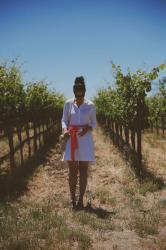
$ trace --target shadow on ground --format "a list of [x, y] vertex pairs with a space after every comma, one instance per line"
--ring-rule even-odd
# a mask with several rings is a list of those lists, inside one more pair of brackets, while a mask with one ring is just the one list
[[37, 168], [38, 166], [42, 164], [44, 168], [44, 166], [48, 159], [51, 153], [50, 149], [57, 144], [58, 136], [57, 134], [51, 136], [51, 138], [47, 139], [47, 141], [33, 156], [26, 160], [23, 166], [15, 167], [11, 172], [4, 175], [0, 175], [0, 201], [10, 200], [14, 200], [20, 196], [26, 191], [28, 191], [28, 180], [32, 177], [34, 172]]
[[118, 145], [117, 146], [116, 142], [115, 134], [113, 139], [111, 134], [109, 129], [103, 126], [101, 126], [106, 136], [110, 137], [110, 138], [113, 142], [114, 146], [117, 147], [123, 158], [128, 164], [134, 172], [139, 182], [142, 183], [146, 181], [150, 181], [155, 184], [156, 184], [158, 190], [159, 190], [165, 187], [166, 185], [163, 178], [158, 177], [155, 175], [149, 170], [146, 162], [145, 159], [142, 159], [141, 162], [139, 161], [138, 160], [136, 153], [134, 152], [130, 146], [131, 145], [126, 145], [126, 144], [122, 139]]
[[96, 207], [92, 207], [91, 203], [88, 203], [86, 207], [82, 208], [83, 211], [90, 213], [96, 214], [98, 218], [105, 219], [109, 218], [117, 213], [114, 212], [110, 212], [100, 207], [98, 208], [99, 207], [94, 208]]

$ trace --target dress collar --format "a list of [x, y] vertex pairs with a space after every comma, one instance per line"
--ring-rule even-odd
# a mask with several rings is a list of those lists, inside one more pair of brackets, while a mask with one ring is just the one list
[[[84, 101], [81, 105], [88, 102], [89, 101], [85, 98], [84, 97]], [[75, 103], [75, 97], [73, 97], [72, 100], [73, 103]]]

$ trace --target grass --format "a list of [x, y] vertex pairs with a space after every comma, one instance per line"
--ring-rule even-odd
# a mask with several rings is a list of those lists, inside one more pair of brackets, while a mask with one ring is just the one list
[[161, 218], [161, 216], [159, 212], [154, 209], [152, 209], [148, 211], [144, 211], [143, 213], [139, 215], [135, 215], [133, 225], [132, 224], [133, 229], [137, 232], [140, 237], [145, 237], [147, 235], [153, 235], [158, 234], [158, 226], [160, 222]]
[[91, 245], [91, 239], [85, 232], [72, 229], [67, 224], [64, 216], [60, 215], [55, 211], [54, 206], [54, 200], [47, 202], [46, 200], [44, 204], [39, 204], [35, 203], [31, 204], [27, 204], [30, 209], [21, 212], [16, 209], [5, 204], [1, 204], [0, 211], [0, 233], [1, 245], [6, 249], [53, 249], [54, 244], [58, 247], [55, 249], [68, 249], [76, 241], [80, 249], [88, 249]]
[[125, 195], [126, 194], [131, 198], [134, 196], [136, 191], [135, 188], [131, 187], [126, 187], [124, 190]]
[[[132, 231], [131, 237], [146, 237], [148, 238], [148, 242], [154, 246], [159, 250], [163, 250], [166, 242], [160, 233], [164, 227], [164, 210], [166, 207], [166, 200], [164, 197], [164, 189], [152, 195], [146, 193], [160, 190], [160, 183], [151, 175], [146, 175], [141, 179], [142, 183], [140, 183], [133, 169], [128, 166], [128, 163], [124, 162], [120, 156], [116, 151], [108, 158], [106, 157], [107, 151], [103, 146], [104, 156], [102, 151], [98, 157], [99, 163], [103, 168], [98, 176], [98, 168], [92, 173], [96, 176], [93, 192], [88, 191], [87, 198], [91, 201], [94, 206], [88, 207], [81, 211], [71, 212], [69, 199], [65, 198], [67, 196], [59, 186], [56, 194], [48, 191], [48, 196], [44, 201], [41, 193], [40, 203], [34, 202], [29, 202], [29, 196], [25, 197], [26, 193], [23, 199], [16, 194], [12, 201], [10, 191], [10, 200], [6, 194], [4, 201], [0, 205], [0, 249], [14, 250], [31, 249], [40, 250], [51, 249], [63, 250], [76, 249], [93, 249], [99, 243], [101, 245], [105, 238], [110, 250], [114, 244], [113, 249], [122, 244], [121, 235], [128, 230]], [[154, 147], [147, 142], [145, 146], [146, 151], [147, 172], [153, 173], [154, 177], [159, 176], [165, 176], [164, 157], [163, 151], [164, 145], [160, 150], [160, 145]], [[40, 171], [49, 171], [52, 165], [47, 162], [47, 158], [55, 161], [56, 159], [51, 154], [40, 160], [45, 163], [42, 159], [46, 159], [47, 164], [31, 172], [25, 180], [32, 178], [35, 183], [36, 174], [40, 178]], [[140, 238], [140, 247], [146, 248], [147, 241]], [[115, 237], [108, 239], [109, 232], [114, 235], [114, 233], [118, 235], [118, 243]], [[50, 171], [57, 179], [56, 171]], [[41, 176], [41, 181], [45, 184], [45, 179]], [[21, 198], [20, 203], [17, 202], [17, 197]], [[41, 189], [35, 191], [40, 195]], [[109, 175], [113, 176], [109, 182]], [[51, 186], [52, 179], [51, 178], [49, 188], [53, 186]], [[147, 237], [149, 235], [153, 235], [156, 237]], [[54, 191], [57, 187], [53, 184]], [[126, 242], [131, 239], [126, 237]], [[33, 198], [31, 192], [28, 194]], [[38, 185], [38, 178], [35, 184]], [[105, 167], [109, 167], [109, 172]], [[117, 190], [114, 194], [112, 190]], [[115, 212], [110, 212], [110, 210], [115, 210]], [[15, 181], [17, 186], [19, 182]], [[13, 190], [14, 186], [9, 190]], [[155, 238], [156, 242], [152, 242]], [[105, 181], [103, 186], [103, 179]]]
[[107, 190], [97, 190], [95, 193], [95, 198], [96, 196], [99, 200], [101, 204], [108, 204], [114, 206], [116, 205], [116, 198], [111, 196], [113, 195]]
[[166, 199], [160, 199], [158, 202], [158, 207], [161, 208], [166, 208]]
[[131, 205], [132, 208], [134, 209], [138, 209], [138, 210], [142, 209], [143, 206], [142, 201], [141, 199], [137, 198], [135, 199], [133, 199]]
[[139, 190], [140, 194], [144, 195], [148, 192], [154, 192], [160, 189], [161, 187], [160, 183], [158, 182], [154, 182], [156, 181], [148, 179], [146, 180], [141, 184], [140, 183]]
[[166, 248], [166, 238], [162, 237], [164, 238], [161, 238], [158, 242], [157, 246], [157, 250], [165, 250]]
[[107, 230], [113, 230], [113, 224], [111, 218], [104, 219], [98, 218], [97, 219], [97, 215], [89, 213], [85, 211], [81, 211], [76, 213], [73, 215], [73, 218], [77, 220], [77, 221], [83, 225], [87, 225], [91, 228], [95, 230], [102, 230], [100, 231]]

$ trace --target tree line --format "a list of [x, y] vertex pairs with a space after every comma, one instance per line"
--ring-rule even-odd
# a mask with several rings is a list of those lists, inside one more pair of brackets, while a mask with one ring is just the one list
[[[100, 89], [96, 95], [93, 100], [96, 106], [97, 111], [97, 115], [99, 122], [105, 126], [109, 132], [113, 140], [113, 142], [119, 146], [124, 148], [133, 155], [137, 162], [140, 163], [142, 158], [142, 148], [141, 143], [142, 139], [141, 135], [143, 130], [149, 127], [149, 118], [152, 113], [150, 104], [150, 97], [146, 101], [147, 93], [151, 91], [151, 87], [152, 81], [157, 78], [161, 70], [165, 69], [166, 65], [164, 63], [154, 68], [149, 72], [144, 71], [146, 70], [138, 69], [135, 73], [131, 73], [130, 69], [124, 74], [120, 66], [113, 63], [111, 63], [114, 77], [115, 81], [115, 85], [114, 89], [111, 84], [106, 88]], [[161, 105], [163, 109], [162, 114], [165, 114], [165, 109], [163, 106], [165, 101], [163, 101]], [[163, 91], [163, 84], [162, 89]]]
[[[11, 167], [15, 167], [15, 160], [14, 156], [16, 149], [13, 138], [16, 133], [18, 138], [21, 158], [21, 164], [23, 164], [23, 146], [25, 142], [28, 144], [28, 151], [29, 157], [31, 156], [32, 148], [30, 141], [33, 139], [33, 151], [36, 152], [38, 147], [37, 140], [41, 141], [41, 135], [45, 138], [54, 125], [58, 125], [61, 118], [64, 101], [65, 100], [63, 95], [55, 91], [50, 91], [47, 84], [43, 81], [30, 82], [26, 84], [23, 83], [21, 69], [14, 63], [9, 64], [4, 64], [0, 66], [0, 133], [0, 142], [3, 137], [7, 137], [10, 151], [9, 155], [10, 157], [10, 163]], [[26, 134], [26, 139], [23, 140], [22, 133]], [[30, 135], [33, 130], [33, 136]]]

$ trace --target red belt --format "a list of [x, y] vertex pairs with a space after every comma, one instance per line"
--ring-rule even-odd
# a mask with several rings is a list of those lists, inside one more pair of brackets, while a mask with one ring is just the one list
[[78, 132], [80, 128], [83, 128], [87, 126], [88, 125], [70, 125], [68, 129], [69, 135], [70, 133], [71, 141], [71, 160], [73, 160], [74, 162], [75, 158], [75, 151], [78, 147], [77, 135], [77, 131]]

